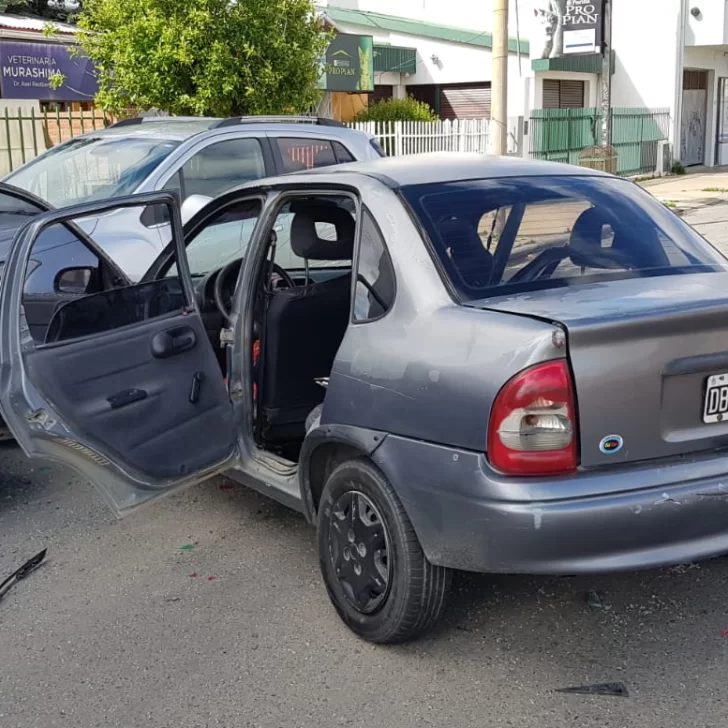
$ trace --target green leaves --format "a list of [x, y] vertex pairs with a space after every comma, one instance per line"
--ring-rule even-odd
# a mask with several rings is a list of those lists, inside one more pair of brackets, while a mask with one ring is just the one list
[[329, 37], [316, 15], [313, 0], [89, 0], [85, 0], [79, 26], [82, 30], [81, 45], [98, 67], [100, 87], [96, 102], [110, 113], [121, 113], [130, 107], [163, 109], [173, 114], [221, 116], [268, 113], [301, 112], [308, 110], [317, 100], [318, 62], [328, 45]]
[[382, 100], [364, 109], [356, 116], [355, 121], [430, 121], [438, 119], [430, 106], [411, 97], [401, 99], [392, 98]]

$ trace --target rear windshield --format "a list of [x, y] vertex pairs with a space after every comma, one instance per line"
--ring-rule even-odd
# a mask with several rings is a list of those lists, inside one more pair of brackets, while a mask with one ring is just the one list
[[493, 295], [625, 278], [724, 270], [728, 262], [682, 220], [638, 186], [626, 180], [583, 176], [503, 178], [408, 186], [401, 190], [432, 242], [433, 248], [460, 299], [466, 302]]

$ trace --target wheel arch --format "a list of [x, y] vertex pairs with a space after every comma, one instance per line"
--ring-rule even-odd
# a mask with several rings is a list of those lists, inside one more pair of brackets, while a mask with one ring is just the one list
[[299, 461], [299, 483], [304, 514], [308, 521], [312, 523], [316, 520], [319, 500], [327, 478], [334, 469], [344, 461], [361, 457], [370, 458], [386, 438], [387, 433], [349, 426], [323, 425], [312, 430], [307, 436], [302, 449]]

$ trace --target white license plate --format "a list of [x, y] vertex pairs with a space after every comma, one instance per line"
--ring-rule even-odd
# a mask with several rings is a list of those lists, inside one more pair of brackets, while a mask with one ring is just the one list
[[728, 373], [714, 375], [708, 378], [704, 403], [703, 423], [714, 423], [728, 421]]

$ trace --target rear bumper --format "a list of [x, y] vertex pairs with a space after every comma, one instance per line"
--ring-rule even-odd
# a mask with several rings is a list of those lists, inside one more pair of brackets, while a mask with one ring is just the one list
[[511, 573], [571, 574], [643, 569], [693, 561], [728, 553], [728, 459], [716, 458], [691, 464], [685, 463], [610, 473], [582, 474], [556, 481], [536, 480], [509, 481], [490, 471], [483, 455], [389, 437], [373, 455], [400, 495], [429, 559], [434, 563], [468, 571]]

